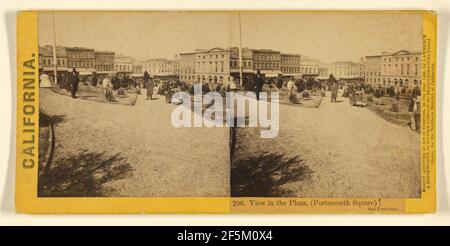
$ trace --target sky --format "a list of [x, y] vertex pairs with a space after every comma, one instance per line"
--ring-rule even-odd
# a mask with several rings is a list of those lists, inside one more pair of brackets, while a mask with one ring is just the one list
[[51, 12], [39, 14], [39, 45], [54, 44], [53, 26], [54, 17], [56, 44], [71, 47], [77, 46], [112, 51], [141, 60], [153, 58], [164, 58], [173, 59], [178, 53], [195, 51], [197, 49], [239, 46], [240, 27], [243, 47], [273, 49], [288, 53], [296, 53], [325, 62], [344, 61], [357, 61], [363, 56], [380, 54], [384, 51], [391, 52], [403, 49], [410, 50], [421, 50], [422, 40], [422, 20], [420, 14], [408, 13], [396, 14], [392, 13], [316, 12], [312, 13], [300, 12], [241, 12], [239, 25], [239, 12], [70, 12], [57, 12], [54, 16]]

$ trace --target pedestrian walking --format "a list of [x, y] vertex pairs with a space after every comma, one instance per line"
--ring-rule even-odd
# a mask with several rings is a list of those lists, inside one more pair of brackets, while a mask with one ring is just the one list
[[75, 68], [73, 68], [73, 69], [70, 76], [71, 90], [71, 94], [72, 98], [76, 98], [76, 94], [78, 90], [78, 86], [80, 81], [80, 79], [77, 72]]

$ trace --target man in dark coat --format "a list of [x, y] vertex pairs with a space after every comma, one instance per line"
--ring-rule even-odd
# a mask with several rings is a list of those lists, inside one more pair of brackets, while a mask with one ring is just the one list
[[259, 100], [259, 94], [262, 90], [264, 83], [264, 79], [261, 74], [260, 71], [261, 70], [258, 70], [255, 79], [255, 85], [254, 90], [256, 95], [256, 99]]
[[337, 82], [333, 82], [330, 87], [331, 93], [331, 102], [336, 102], [337, 100], [338, 89], [339, 89]]
[[73, 68], [73, 69], [70, 76], [71, 90], [71, 94], [72, 98], [76, 98], [76, 94], [78, 89], [78, 87], [80, 80], [77, 72], [75, 68]]
[[284, 83], [283, 79], [280, 77], [277, 82], [277, 88], [280, 89], [281, 89]]
[[98, 81], [97, 77], [95, 73], [93, 73], [91, 81], [92, 86], [96, 87], [98, 83]]
[[143, 76], [144, 84], [145, 87], [147, 92], [146, 94], [147, 96], [146, 100], [152, 99], [153, 89], [153, 82], [150, 77], [149, 73], [146, 71], [145, 71]]
[[120, 79], [116, 73], [113, 77], [111, 83], [112, 81], [112, 87], [113, 85], [112, 91], [113, 89], [113, 95], [116, 96], [117, 96], [117, 91], [120, 87]]
[[339, 87], [337, 82], [333, 74], [330, 74], [329, 78], [328, 80], [331, 85], [330, 84], [331, 98], [331, 102], [336, 102], [336, 100], [338, 92]]

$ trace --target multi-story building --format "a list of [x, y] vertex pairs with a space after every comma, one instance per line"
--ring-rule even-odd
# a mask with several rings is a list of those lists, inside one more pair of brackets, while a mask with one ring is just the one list
[[319, 61], [314, 59], [310, 59], [309, 57], [302, 57], [301, 62], [301, 72], [302, 76], [304, 79], [315, 78], [319, 75], [319, 71], [318, 69], [319, 65]]
[[[254, 74], [253, 63], [253, 52], [251, 49], [247, 48], [243, 48], [241, 49], [242, 55], [242, 70], [243, 76], [244, 78], [249, 75]], [[229, 63], [230, 69], [230, 75], [239, 80], [240, 73], [239, 54], [239, 48], [233, 46], [230, 50], [230, 59]]]
[[132, 72], [131, 76], [134, 77], [143, 77], [144, 69], [143, 71], [143, 66], [142, 62], [138, 61], [133, 61], [132, 64]]
[[381, 56], [379, 55], [375, 55], [371, 56], [366, 56], [365, 59], [365, 84], [368, 84], [372, 86], [372, 87], [385, 86], [382, 82], [381, 71]]
[[[38, 59], [39, 66], [42, 70], [43, 72], [48, 73], [53, 73], [54, 71], [54, 67], [53, 46], [48, 45], [41, 47], [40, 45], [38, 51], [39, 52]], [[67, 71], [67, 55], [66, 50], [64, 47], [58, 46], [56, 48], [56, 65], [57, 71]]]
[[301, 55], [297, 54], [281, 54], [281, 72], [283, 76], [301, 77]]
[[329, 79], [330, 71], [329, 73], [329, 68], [328, 64], [326, 64], [320, 63], [318, 66], [318, 76], [316, 78], [317, 80], [324, 81]]
[[176, 72], [177, 68], [176, 61], [166, 59], [162, 58], [158, 58], [156, 59], [152, 59], [146, 60], [142, 62], [143, 66], [143, 70], [146, 71], [153, 77], [162, 79], [167, 78], [175, 78], [179, 76]]
[[356, 63], [349, 61], [339, 61], [328, 64], [328, 72], [329, 74], [333, 74], [336, 79], [341, 81], [356, 82], [361, 82], [363, 81], [361, 71], [362, 70], [364, 65], [360, 63]]
[[94, 54], [94, 68], [96, 69], [96, 73], [99, 74], [103, 74], [110, 73], [115, 70], [114, 69], [114, 60], [115, 54], [114, 52], [104, 51], [95, 51]]
[[80, 75], [89, 75], [95, 72], [94, 61], [95, 56], [94, 53], [94, 49], [85, 48], [79, 47], [74, 47], [70, 48], [66, 48], [67, 58], [67, 66], [70, 71], [74, 68], [78, 71]]
[[195, 63], [196, 82], [202, 82], [227, 84], [230, 80], [230, 50], [221, 48], [214, 48], [209, 50], [197, 50], [195, 59], [196, 65]]
[[179, 76], [180, 81], [186, 82], [188, 83], [192, 83], [196, 82], [195, 63], [196, 65], [196, 53], [192, 52], [190, 53], [182, 53], [178, 54], [176, 58], [178, 66], [177, 73]]
[[267, 49], [252, 49], [253, 61], [253, 68], [255, 71], [259, 71], [266, 77], [277, 77], [281, 75], [281, 53], [278, 51], [271, 50]]
[[421, 81], [421, 62], [422, 54], [418, 51], [413, 51], [401, 50], [393, 53], [383, 52], [381, 55], [381, 72], [382, 84], [387, 87], [389, 86], [400, 87], [413, 87], [416, 82], [420, 87]]
[[365, 77], [365, 58], [363, 57], [361, 57], [359, 63], [357, 65], [359, 68], [359, 76], [363, 81]]
[[125, 56], [121, 55], [115, 55], [114, 60], [114, 65], [115, 71], [119, 74], [132, 74], [133, 72], [133, 59], [130, 57]]

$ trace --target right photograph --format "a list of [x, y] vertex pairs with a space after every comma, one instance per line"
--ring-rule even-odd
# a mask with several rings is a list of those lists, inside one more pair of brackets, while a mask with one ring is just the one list
[[277, 136], [263, 139], [260, 134], [263, 127], [230, 127], [230, 157], [231, 161], [230, 188], [232, 197], [364, 198], [421, 198], [421, 147], [420, 142], [422, 63], [422, 15], [415, 13], [349, 13], [317, 12], [313, 13], [297, 12], [242, 12], [239, 16], [240, 58], [242, 70], [239, 90], [255, 92], [258, 101], [260, 92], [266, 92], [269, 101], [274, 93], [279, 96], [278, 122], [279, 128]]

